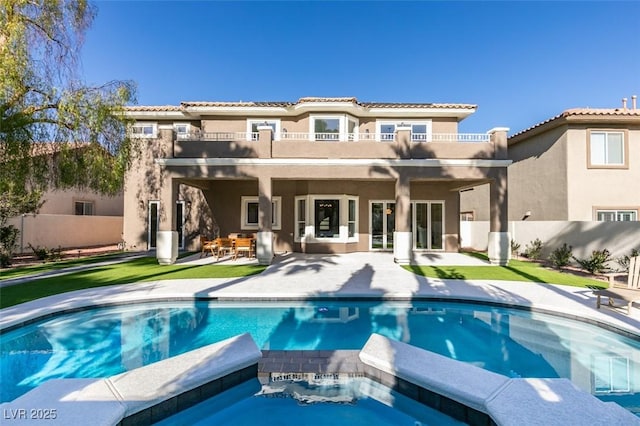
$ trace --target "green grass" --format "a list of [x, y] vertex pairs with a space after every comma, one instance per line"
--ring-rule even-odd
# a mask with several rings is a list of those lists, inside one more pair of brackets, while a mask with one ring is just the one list
[[158, 265], [155, 257], [144, 257], [112, 265], [97, 266], [89, 269], [68, 274], [63, 276], [42, 278], [16, 285], [0, 288], [0, 309], [51, 295], [82, 289], [121, 284], [143, 282], [157, 280], [202, 278], [228, 278], [248, 276], [261, 273], [267, 266], [260, 265]]
[[[607, 283], [597, 280], [546, 268], [537, 263], [511, 259], [508, 266], [430, 266], [408, 265], [403, 267], [416, 274], [431, 278], [478, 280], [503, 280], [546, 283], [591, 288], [607, 288]], [[486, 256], [473, 254], [474, 257], [479, 257], [486, 260]]]
[[0, 270], [0, 280], [20, 277], [28, 275], [58, 270], [70, 267], [94, 263], [101, 261], [108, 260], [122, 256], [122, 253], [112, 253], [106, 254], [58, 261], [26, 266], [19, 266]]
[[[55, 277], [42, 278], [0, 289], [0, 309], [55, 294], [88, 288], [157, 280], [203, 278], [231, 278], [248, 276], [261, 273], [266, 267], [258, 265], [172, 265], [166, 266], [158, 265], [156, 257], [144, 257], [112, 265], [96, 266], [89, 269]], [[407, 270], [429, 278], [483, 280], [505, 280], [548, 283], [593, 288], [604, 288], [608, 285], [601, 281], [545, 268], [537, 263], [511, 260], [508, 266], [419, 266], [415, 265], [405, 266]], [[40, 265], [26, 268], [17, 276], [60, 269], [64, 267], [95, 263], [104, 260], [108, 256], [94, 256], [96, 257]], [[486, 260], [486, 256], [481, 254], [472, 255]], [[8, 278], [3, 270], [2, 277]]]

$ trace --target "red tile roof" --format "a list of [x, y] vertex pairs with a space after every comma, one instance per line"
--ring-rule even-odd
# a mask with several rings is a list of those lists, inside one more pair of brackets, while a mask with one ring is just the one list
[[566, 110], [559, 114], [546, 120], [529, 127], [514, 134], [509, 137], [510, 140], [515, 137], [531, 131], [552, 122], [570, 119], [573, 118], [591, 118], [601, 120], [609, 118], [611, 119], [630, 118], [640, 117], [640, 109], [606, 108], [575, 108]]
[[301, 104], [310, 103], [349, 103], [358, 105], [367, 108], [425, 108], [448, 109], [476, 109], [477, 105], [470, 104], [448, 103], [400, 103], [378, 102], [360, 102], [354, 97], [302, 97], [297, 102], [279, 101], [233, 101], [229, 102], [219, 101], [182, 101], [179, 106], [174, 105], [154, 106], [130, 106], [125, 109], [131, 112], [170, 112], [183, 111], [187, 108], [192, 107], [220, 107], [224, 108], [243, 107], [279, 107], [284, 108]]

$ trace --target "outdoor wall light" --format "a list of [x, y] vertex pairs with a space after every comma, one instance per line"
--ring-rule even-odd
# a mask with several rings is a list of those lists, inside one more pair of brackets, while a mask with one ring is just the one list
[[531, 211], [526, 211], [524, 214], [524, 215], [522, 219], [523, 221], [528, 219], [531, 215]]

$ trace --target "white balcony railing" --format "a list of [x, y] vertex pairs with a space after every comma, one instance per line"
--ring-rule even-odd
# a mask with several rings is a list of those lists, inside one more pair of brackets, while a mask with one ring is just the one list
[[490, 142], [490, 135], [486, 133], [435, 133], [431, 135], [431, 141], [438, 142]]
[[[314, 141], [323, 142], [348, 141], [369, 141], [392, 142], [396, 141], [394, 133], [350, 133], [346, 134], [334, 133], [283, 132], [280, 135], [280, 140]], [[411, 133], [411, 141], [418, 143], [441, 142], [484, 143], [490, 141], [490, 135], [485, 133]], [[177, 135], [177, 140], [202, 141], [258, 141], [259, 137], [259, 132], [193, 132]]]

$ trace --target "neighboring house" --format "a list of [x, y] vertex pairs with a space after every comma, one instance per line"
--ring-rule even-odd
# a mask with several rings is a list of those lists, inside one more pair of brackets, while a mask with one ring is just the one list
[[[640, 192], [637, 188], [640, 181], [640, 113], [634, 96], [630, 109], [625, 102], [621, 108], [609, 109], [578, 108], [567, 110], [556, 116], [508, 137], [508, 156], [513, 162], [508, 171], [508, 185], [509, 221], [640, 221]], [[489, 206], [485, 199], [489, 188], [477, 187], [472, 191], [461, 192], [461, 220], [489, 220]]]
[[30, 252], [29, 244], [35, 247], [61, 248], [77, 248], [116, 244], [120, 243], [122, 239], [123, 213], [123, 195], [105, 196], [94, 192], [74, 189], [65, 190], [49, 190], [43, 196], [44, 203], [36, 215], [27, 214], [9, 220], [20, 232], [18, 239], [18, 252]]
[[494, 263], [506, 263], [508, 256], [507, 209], [507, 129], [499, 128], [480, 134], [458, 134], [458, 123], [476, 111], [476, 105], [458, 104], [361, 102], [354, 98], [302, 98], [295, 102], [183, 102], [178, 106], [137, 106], [128, 108], [128, 115], [136, 121], [131, 134], [139, 140], [143, 154], [130, 169], [125, 182], [124, 237], [127, 247], [139, 250], [156, 249], [160, 263], [173, 263], [178, 247], [197, 249], [200, 233], [211, 237], [233, 233], [257, 233], [257, 257], [262, 264], [269, 264], [275, 252], [338, 253], [377, 250], [393, 250], [397, 262], [407, 263], [420, 251], [457, 251], [459, 247], [459, 190], [487, 183], [490, 189], [486, 202], [491, 205], [490, 256]]
[[[48, 189], [41, 198], [42, 204], [37, 214], [27, 214], [9, 219], [9, 223], [20, 231], [16, 249], [18, 253], [31, 252], [30, 246], [52, 248], [79, 248], [120, 244], [122, 240], [123, 207], [124, 197], [122, 193], [114, 196], [105, 196], [94, 191], [71, 188], [67, 189]], [[46, 161], [55, 161], [55, 157], [64, 145], [59, 143], [43, 143], [32, 144], [32, 155]], [[71, 149], [82, 149], [86, 144], [73, 144]]]

